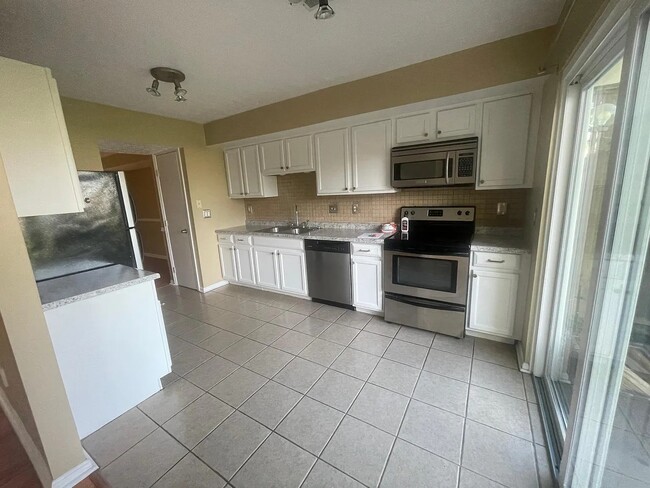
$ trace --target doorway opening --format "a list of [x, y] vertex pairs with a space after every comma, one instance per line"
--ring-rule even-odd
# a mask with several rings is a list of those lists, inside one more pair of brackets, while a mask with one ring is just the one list
[[172, 272], [169, 257], [168, 244], [165, 232], [152, 155], [148, 155], [121, 153], [105, 153], [101, 154], [103, 170], [108, 171], [123, 171], [124, 173], [134, 215], [136, 232], [142, 254], [143, 268], [147, 271], [155, 272], [161, 275], [156, 281], [156, 287], [165, 286], [172, 282]]
[[104, 171], [123, 171], [136, 218], [136, 229], [143, 257], [143, 266], [145, 270], [159, 273], [162, 277], [155, 282], [157, 287], [173, 284], [197, 290], [201, 289], [200, 285], [194, 227], [189, 204], [189, 194], [182, 152], [180, 148], [169, 148], [158, 146], [143, 146], [107, 141], [103, 141], [99, 145], [102, 164]]

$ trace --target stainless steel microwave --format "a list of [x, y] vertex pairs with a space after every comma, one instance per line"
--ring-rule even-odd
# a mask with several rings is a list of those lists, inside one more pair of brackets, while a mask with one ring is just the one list
[[478, 137], [449, 141], [396, 147], [391, 150], [391, 178], [392, 186], [396, 188], [409, 188], [466, 185], [473, 185], [476, 181], [478, 154]]

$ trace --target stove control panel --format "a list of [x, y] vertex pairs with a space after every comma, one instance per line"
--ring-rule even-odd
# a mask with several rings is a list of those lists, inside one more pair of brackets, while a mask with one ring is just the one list
[[475, 218], [475, 207], [402, 207], [401, 211], [402, 221], [403, 225], [404, 219], [418, 221], [462, 222], [474, 222]]

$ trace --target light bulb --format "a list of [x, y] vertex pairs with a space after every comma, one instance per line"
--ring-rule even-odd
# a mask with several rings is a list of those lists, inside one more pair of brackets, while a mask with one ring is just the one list
[[146, 87], [146, 91], [153, 96], [157, 97], [161, 96], [160, 92], [158, 90], [159, 85], [159, 81], [156, 79], [153, 80], [151, 87]]
[[327, 0], [319, 0], [319, 5], [318, 9], [315, 14], [315, 19], [320, 20], [326, 20], [332, 18], [335, 14], [334, 10], [330, 7]]

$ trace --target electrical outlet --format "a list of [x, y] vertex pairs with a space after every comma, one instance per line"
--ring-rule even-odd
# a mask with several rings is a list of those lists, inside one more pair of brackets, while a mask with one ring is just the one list
[[202, 207], [202, 201], [200, 200], [196, 200], [196, 204], [197, 208], [201, 209]]
[[332, 203], [334, 204], [329, 204], [329, 213], [332, 214], [338, 213], [338, 204], [336, 203]]
[[254, 212], [253, 205], [248, 205], [247, 207], [247, 211], [249, 214], [253, 214]]
[[9, 383], [4, 369], [0, 367], [0, 378], [2, 381], [3, 386], [4, 384], [4, 388], [8, 388], [9, 387]]
[[507, 209], [508, 205], [507, 202], [499, 202], [497, 205], [497, 215], [506, 215], [507, 213]]
[[359, 213], [360, 208], [359, 207], [359, 203], [356, 202], [352, 204], [352, 213], [355, 214]]
[[208, 219], [211, 218], [211, 210], [209, 209], [205, 209], [202, 211], [203, 217], [204, 219]]

